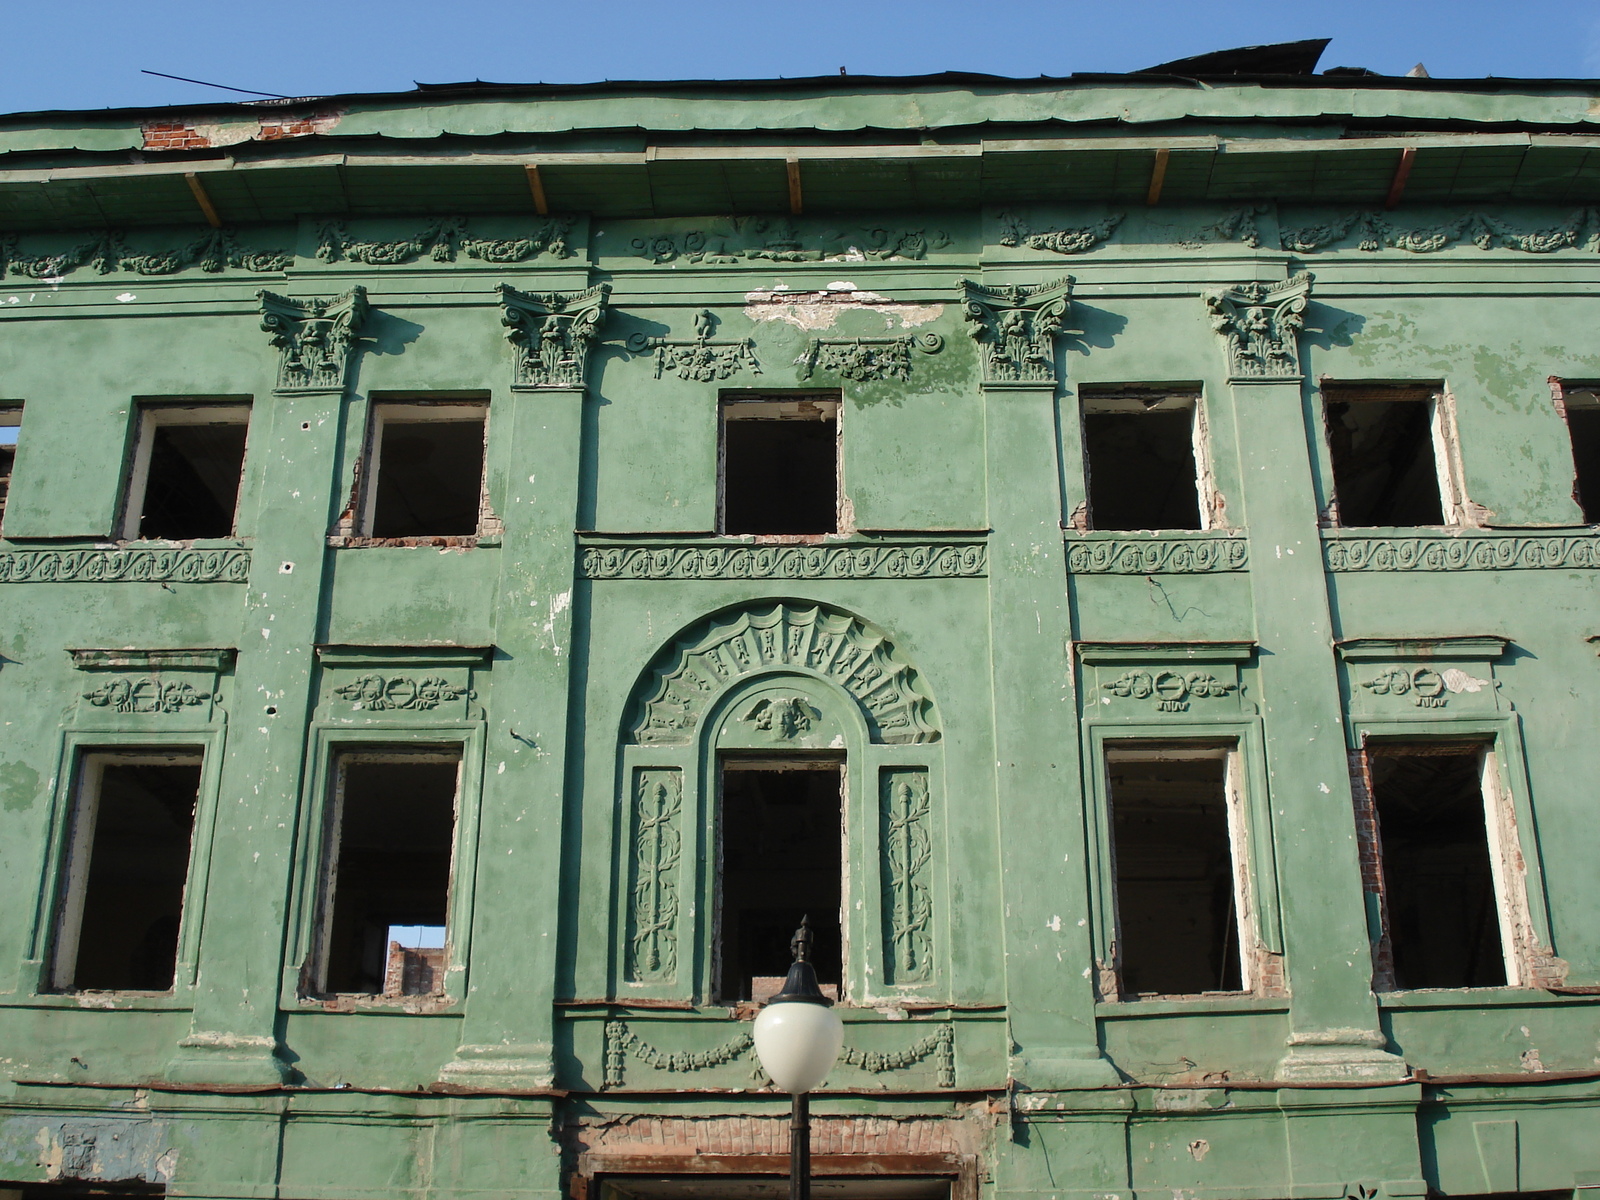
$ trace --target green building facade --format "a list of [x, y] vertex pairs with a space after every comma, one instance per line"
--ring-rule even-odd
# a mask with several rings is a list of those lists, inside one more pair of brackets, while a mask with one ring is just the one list
[[9, 466], [0, 560], [0, 1186], [16, 1199], [85, 1190], [293, 1200], [765, 1196], [784, 1186], [787, 1099], [764, 1086], [748, 1032], [804, 912], [847, 1023], [844, 1058], [813, 1103], [819, 1196], [1045, 1200], [1365, 1200], [1600, 1189], [1600, 738], [1600, 534], [1600, 88], [1591, 82], [1403, 79], [1262, 63], [1129, 75], [428, 88], [406, 95], [0, 118], [0, 464]]

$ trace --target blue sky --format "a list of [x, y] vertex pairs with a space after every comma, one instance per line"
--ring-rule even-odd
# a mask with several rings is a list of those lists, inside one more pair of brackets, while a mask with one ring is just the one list
[[43, 4], [12, 0], [6, 12], [6, 67], [0, 74], [0, 111], [157, 105], [229, 98], [229, 93], [139, 74], [142, 68], [291, 96], [411, 89], [414, 81], [584, 82], [597, 79], [748, 78], [818, 74], [906, 74], [963, 70], [1022, 76], [1129, 70], [1216, 49], [1321, 36], [1334, 38], [1322, 66], [1350, 65], [1401, 74], [1421, 60], [1433, 76], [1600, 77], [1600, 0], [1359, 0], [1308, 4], [1202, 0], [805, 0], [783, 4], [756, 0], [432, 0], [347, 0], [299, 5], [243, 3], [238, 0], [60, 0]]

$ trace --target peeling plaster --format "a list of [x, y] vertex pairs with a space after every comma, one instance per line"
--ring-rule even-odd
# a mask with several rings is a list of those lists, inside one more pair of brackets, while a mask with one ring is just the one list
[[770, 289], [759, 289], [747, 292], [745, 314], [753, 322], [784, 321], [804, 331], [818, 331], [834, 327], [842, 313], [853, 311], [877, 312], [884, 317], [886, 329], [902, 328], [907, 329], [931, 323], [942, 316], [946, 306], [942, 304], [920, 305], [897, 303], [882, 294], [858, 289], [847, 281], [840, 281], [823, 290], [811, 292], [791, 292], [781, 283]]

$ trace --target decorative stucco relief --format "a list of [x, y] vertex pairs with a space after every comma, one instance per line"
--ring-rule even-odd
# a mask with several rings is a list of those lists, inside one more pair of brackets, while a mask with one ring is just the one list
[[129, 247], [124, 230], [106, 230], [60, 253], [24, 254], [20, 247], [20, 238], [13, 236], [0, 240], [0, 276], [7, 274], [42, 280], [60, 279], [79, 269], [89, 268], [98, 274], [125, 271], [144, 276], [168, 276], [196, 266], [206, 273], [218, 273], [230, 268], [253, 273], [275, 273], [284, 271], [295, 262], [291, 250], [250, 250], [240, 244], [237, 228], [225, 227], [203, 231], [181, 243], [139, 253]]
[[1062, 331], [1065, 315], [1071, 303], [1073, 280], [1069, 276], [1050, 283], [1033, 286], [987, 286], [966, 278], [961, 280], [968, 333], [978, 345], [985, 385], [1052, 384], [1056, 381], [1055, 339]]
[[[728, 1064], [749, 1053], [753, 1047], [753, 1039], [748, 1027], [744, 1028], [723, 1045], [704, 1051], [665, 1051], [645, 1041], [621, 1019], [606, 1022], [604, 1040], [604, 1087], [622, 1087], [626, 1081], [626, 1063], [629, 1055], [658, 1070], [676, 1073], [694, 1072]], [[765, 1078], [758, 1065], [752, 1077]]]
[[910, 378], [913, 350], [926, 354], [938, 353], [944, 346], [944, 338], [935, 332], [910, 337], [892, 338], [812, 339], [798, 361], [800, 380], [809, 380], [817, 370], [857, 381], [871, 381], [889, 379], [904, 381]]
[[924, 228], [865, 227], [857, 231], [803, 230], [787, 218], [750, 217], [733, 219], [731, 231], [700, 229], [635, 237], [630, 244], [634, 254], [657, 265], [681, 261], [694, 265], [731, 265], [747, 261], [789, 263], [836, 261], [922, 260], [931, 249], [939, 249], [951, 243], [948, 233]]
[[1119, 697], [1147, 701], [1159, 712], [1180, 712], [1189, 710], [1192, 699], [1222, 698], [1237, 689], [1234, 683], [1219, 679], [1210, 672], [1166, 670], [1130, 670], [1114, 679], [1100, 684], [1101, 688]]
[[947, 1022], [899, 1052], [861, 1051], [849, 1046], [843, 1050], [838, 1061], [875, 1074], [906, 1069], [930, 1057], [934, 1058], [938, 1087], [953, 1088], [955, 1084], [954, 1027]]
[[1490, 215], [1474, 211], [1427, 226], [1402, 226], [1381, 212], [1352, 210], [1321, 223], [1280, 231], [1281, 248], [1294, 253], [1314, 253], [1356, 237], [1358, 250], [1371, 253], [1387, 248], [1415, 254], [1437, 253], [1461, 242], [1469, 242], [1482, 251], [1499, 247], [1524, 253], [1543, 254], [1574, 247], [1600, 245], [1600, 216], [1594, 208], [1578, 209], [1557, 225], [1522, 231]]
[[1248, 546], [1243, 538], [1211, 538], [1112, 539], [1068, 542], [1068, 571], [1075, 574], [1186, 574], [1242, 571], [1248, 569]]
[[688, 743], [714, 699], [733, 683], [762, 671], [783, 669], [820, 678], [840, 687], [856, 700], [874, 740], [889, 743], [919, 743], [938, 739], [932, 708], [912, 667], [900, 659], [884, 634], [849, 614], [823, 608], [780, 604], [718, 616], [691, 631], [657, 656], [632, 723], [631, 740], [645, 744]]
[[931, 802], [927, 770], [919, 768], [884, 770], [880, 783], [881, 900], [883, 909], [886, 983], [893, 985], [928, 982], [933, 973], [933, 934]]
[[718, 321], [712, 311], [702, 309], [694, 317], [695, 333], [694, 339], [674, 339], [637, 334], [631, 335], [627, 342], [628, 351], [638, 354], [654, 351], [656, 379], [669, 372], [684, 380], [707, 382], [726, 379], [746, 369], [755, 374], [762, 374], [752, 338], [717, 340], [713, 337]]
[[583, 388], [587, 358], [604, 317], [610, 285], [602, 283], [578, 293], [525, 293], [505, 284], [498, 286], [505, 336], [515, 349], [513, 389]]
[[1040, 231], [1032, 231], [1024, 220], [1012, 213], [1001, 213], [999, 217], [1002, 230], [1000, 245], [1007, 247], [1022, 247], [1044, 250], [1063, 255], [1074, 255], [1083, 253], [1106, 241], [1125, 218], [1125, 213], [1111, 213], [1100, 221], [1082, 226]]
[[934, 543], [930, 544], [856, 545], [742, 545], [715, 547], [692, 545], [588, 546], [580, 555], [580, 573], [587, 579], [683, 580], [694, 579], [883, 579], [978, 578], [987, 573], [987, 547], [981, 543]]
[[682, 842], [681, 825], [682, 791], [681, 772], [673, 768], [637, 770], [632, 795], [632, 847], [625, 977], [631, 982], [671, 982], [677, 972], [678, 874]]
[[436, 676], [418, 678], [405, 675], [388, 676], [368, 674], [333, 689], [335, 694], [349, 701], [355, 708], [374, 711], [389, 710], [404, 710], [423, 711], [435, 709], [441, 704], [461, 699], [468, 695], [468, 689]]
[[187, 682], [157, 679], [149, 676], [139, 678], [118, 676], [103, 681], [98, 687], [81, 694], [91, 705], [121, 714], [178, 713], [185, 707], [203, 705], [212, 698], [210, 693], [200, 692]]
[[342, 391], [347, 384], [349, 364], [369, 310], [366, 289], [359, 284], [343, 294], [335, 297], [295, 299], [264, 290], [256, 292], [261, 314], [261, 328], [269, 334], [271, 345], [280, 351], [277, 392], [316, 391]]
[[316, 258], [330, 263], [342, 260], [369, 265], [399, 265], [425, 257], [436, 263], [456, 261], [458, 252], [490, 264], [512, 264], [547, 254], [558, 259], [574, 255], [567, 242], [575, 222], [573, 217], [556, 217], [546, 220], [527, 236], [500, 240], [469, 237], [469, 223], [466, 217], [444, 217], [431, 222], [410, 236], [386, 241], [372, 241], [353, 238], [342, 221], [325, 222], [319, 227]]
[[93, 582], [130, 582], [245, 583], [249, 579], [251, 552], [242, 549], [212, 550], [166, 549], [0, 551], [0, 583]]
[[1534, 569], [1600, 569], [1600, 538], [1593, 534], [1545, 536], [1479, 535], [1462, 537], [1370, 538], [1330, 538], [1323, 541], [1324, 562], [1330, 572], [1379, 571], [1444, 571]]
[[1211, 316], [1212, 329], [1223, 336], [1231, 379], [1252, 381], [1295, 380], [1301, 377], [1299, 339], [1313, 279], [1309, 272], [1300, 272], [1283, 282], [1272, 284], [1256, 281], [1205, 294], [1203, 300]]

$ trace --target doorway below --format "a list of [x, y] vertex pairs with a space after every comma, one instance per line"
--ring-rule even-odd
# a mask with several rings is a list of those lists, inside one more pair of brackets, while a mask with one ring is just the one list
[[812, 959], [822, 991], [837, 999], [842, 976], [842, 763], [812, 758], [729, 758], [721, 761], [719, 914], [716, 969], [718, 999], [723, 1002], [758, 999], [777, 993], [790, 963], [790, 939], [806, 916], [814, 935]]

